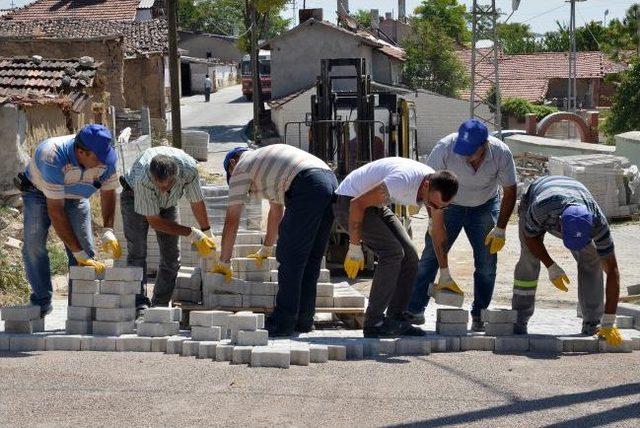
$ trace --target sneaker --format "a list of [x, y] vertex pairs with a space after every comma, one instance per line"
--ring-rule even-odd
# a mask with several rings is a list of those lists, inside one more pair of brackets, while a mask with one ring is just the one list
[[484, 332], [485, 330], [485, 323], [479, 318], [481, 317], [473, 317], [472, 320], [471, 330], [475, 332]]
[[380, 321], [377, 325], [369, 326], [365, 325], [363, 329], [363, 336], [366, 338], [375, 338], [388, 337], [388, 330], [385, 325], [385, 321]]
[[598, 323], [583, 322], [582, 327], [582, 334], [587, 336], [591, 336], [595, 335], [598, 328]]
[[288, 337], [293, 336], [294, 332], [293, 328], [284, 328], [276, 323], [274, 322], [272, 318], [267, 318], [265, 322], [265, 328], [268, 332], [268, 336], [273, 338], [282, 337]]
[[421, 325], [425, 323], [425, 319], [424, 312], [419, 314], [417, 314], [407, 311], [406, 310], [403, 314], [405, 318], [405, 320], [412, 324], [417, 325]]
[[514, 326], [514, 334], [517, 335], [524, 335], [528, 334], [527, 331], [527, 324], [520, 324], [516, 323]]
[[314, 325], [312, 323], [309, 327], [309, 325], [296, 325], [296, 327], [294, 329], [295, 332], [300, 333], [309, 333], [314, 331], [315, 329]]
[[413, 325], [410, 322], [402, 320], [396, 327], [397, 332], [398, 330], [398, 336], [422, 337], [426, 335], [425, 331], [420, 328]]

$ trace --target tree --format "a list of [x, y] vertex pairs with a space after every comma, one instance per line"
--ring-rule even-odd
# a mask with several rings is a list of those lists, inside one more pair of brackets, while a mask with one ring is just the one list
[[358, 24], [360, 26], [364, 28], [371, 28], [371, 12], [367, 10], [362, 9], [358, 9], [355, 13], [351, 13], [352, 18], [354, 18]]
[[635, 58], [632, 62], [629, 69], [620, 74], [620, 84], [613, 97], [612, 106], [606, 118], [603, 129], [609, 141], [613, 141], [613, 136], [617, 134], [634, 130], [640, 130], [640, 98], [640, 58]]
[[414, 89], [426, 89], [447, 96], [456, 96], [458, 92], [468, 86], [467, 72], [455, 53], [455, 41], [434, 21], [419, 19], [414, 19], [412, 23], [413, 33], [403, 42], [407, 57], [403, 70], [403, 79], [408, 86]]
[[497, 32], [500, 45], [506, 54], [512, 54], [533, 53], [539, 49], [534, 36], [530, 29], [529, 25], [520, 23], [500, 23], [497, 27]]
[[471, 33], [467, 25], [467, 20], [466, 5], [458, 3], [458, 0], [423, 0], [422, 4], [415, 9], [416, 20], [424, 22], [429, 22], [432, 27], [441, 29], [445, 35], [451, 38], [459, 44], [468, 43], [471, 39]]

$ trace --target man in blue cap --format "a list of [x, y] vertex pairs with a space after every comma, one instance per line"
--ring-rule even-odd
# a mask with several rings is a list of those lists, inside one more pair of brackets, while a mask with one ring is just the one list
[[[424, 324], [424, 312], [428, 302], [427, 287], [434, 281], [439, 267], [439, 278], [435, 286], [436, 291], [444, 289], [463, 294], [449, 272], [447, 254], [463, 228], [474, 253], [474, 299], [471, 310], [473, 331], [484, 331], [484, 325], [481, 319], [481, 311], [490, 305], [496, 279], [497, 254], [505, 244], [505, 229], [515, 206], [517, 191], [515, 164], [508, 146], [496, 138], [489, 136], [487, 126], [474, 118], [462, 123], [458, 132], [448, 135], [435, 146], [427, 160], [427, 165], [436, 170], [450, 170], [458, 177], [459, 189], [450, 206], [445, 210], [430, 210], [431, 221], [425, 239], [425, 247], [418, 265], [418, 271], [413, 286], [413, 293], [406, 318], [417, 324]], [[501, 187], [503, 195], [500, 201], [499, 191]]]
[[318, 158], [300, 149], [284, 144], [276, 144], [254, 150], [239, 147], [229, 152], [223, 162], [229, 185], [228, 205], [222, 237], [220, 261], [214, 268], [214, 272], [224, 274], [229, 282], [233, 275], [230, 262], [243, 207], [248, 198], [267, 199], [270, 204], [266, 233], [260, 250], [248, 257], [263, 261], [273, 254], [273, 246], [277, 239], [276, 257], [279, 263], [278, 274], [278, 291], [273, 315], [267, 319], [266, 327], [271, 337], [288, 336], [296, 332], [310, 332], [313, 328], [317, 285], [322, 259], [325, 253], [334, 218], [332, 204], [337, 183], [336, 177], [327, 164]]
[[[511, 306], [518, 312], [515, 334], [526, 334], [528, 321], [534, 312], [536, 291], [541, 261], [547, 267], [550, 280], [555, 287], [562, 291], [568, 291], [569, 279], [564, 270], [555, 263], [544, 246], [543, 239], [546, 232], [562, 239], [564, 244], [572, 253], [578, 264], [578, 298], [583, 320], [582, 333], [590, 336], [596, 333], [613, 345], [621, 344], [622, 339], [615, 323], [620, 281], [618, 267], [608, 222], [605, 216], [589, 191], [579, 182], [569, 177], [557, 176], [547, 176], [535, 180], [522, 198], [519, 210], [519, 230], [521, 246], [521, 254], [514, 273], [514, 292]], [[603, 271], [606, 275], [606, 305], [604, 301]]]
[[99, 275], [104, 271], [105, 265], [95, 259], [89, 198], [100, 189], [104, 233], [102, 239], [102, 249], [118, 259], [121, 254], [120, 246], [113, 232], [115, 205], [115, 192], [118, 186], [116, 171], [117, 152], [113, 149], [111, 132], [102, 125], [93, 124], [84, 126], [77, 134], [46, 139], [38, 145], [25, 173], [18, 176], [17, 183], [22, 191], [24, 206], [24, 238], [23, 253], [26, 275], [32, 291], [30, 300], [32, 304], [39, 305], [43, 316], [51, 311], [52, 288], [48, 254], [46, 245], [49, 228], [52, 224], [56, 232], [65, 245], [70, 265], [92, 266]]

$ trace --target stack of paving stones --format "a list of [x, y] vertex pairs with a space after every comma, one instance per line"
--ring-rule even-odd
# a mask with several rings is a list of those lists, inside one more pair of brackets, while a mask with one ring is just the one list
[[517, 320], [517, 310], [498, 309], [496, 310], [482, 310], [481, 315], [481, 319], [485, 324], [485, 334], [488, 336], [512, 336], [514, 333], [514, 326]]
[[94, 268], [90, 267], [71, 266], [69, 270], [69, 278], [71, 285], [70, 305], [67, 308], [67, 319], [65, 325], [67, 333], [75, 335], [80, 334], [91, 334], [93, 331], [93, 321], [95, 321], [95, 314], [94, 299], [99, 290], [100, 284], [100, 280], [97, 276]]
[[444, 290], [434, 291], [434, 283], [430, 283], [427, 292], [428, 296], [432, 297], [437, 305], [447, 306], [461, 308], [463, 304], [464, 300], [464, 296], [453, 292], [448, 290]]
[[437, 309], [436, 332], [437, 334], [445, 336], [457, 336], [466, 335], [468, 331], [469, 312], [467, 310], [459, 309], [446, 309], [440, 308]]
[[146, 310], [142, 319], [137, 324], [137, 335], [141, 337], [163, 337], [177, 335], [180, 329], [180, 323], [182, 316], [182, 312], [181, 308], [163, 307], [154, 307]]
[[44, 331], [44, 318], [41, 318], [41, 310], [40, 306], [32, 305], [8, 307], [2, 309], [1, 318], [4, 322], [6, 333], [25, 334], [31, 334]]
[[200, 303], [202, 300], [202, 277], [200, 267], [196, 267], [182, 266], [179, 271], [176, 280], [176, 284], [172, 296], [172, 300], [175, 301], [195, 303]]
[[125, 334], [131, 334], [135, 332], [135, 323], [136, 311], [135, 298], [140, 289], [143, 273], [142, 268], [136, 267], [115, 267], [106, 269], [104, 280], [100, 283], [98, 293], [93, 296], [95, 312], [95, 321], [93, 321], [93, 335], [118, 336]]

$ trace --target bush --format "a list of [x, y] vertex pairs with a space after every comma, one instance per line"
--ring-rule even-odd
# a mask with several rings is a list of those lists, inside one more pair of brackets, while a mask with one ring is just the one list
[[551, 114], [558, 111], [557, 108], [538, 104], [534, 104], [522, 98], [506, 98], [502, 104], [502, 113], [505, 114], [511, 115], [521, 120], [525, 118], [526, 115], [532, 113], [536, 114], [538, 121]]
[[68, 258], [65, 249], [60, 245], [52, 244], [47, 247], [49, 255], [50, 263], [50, 270], [52, 275], [60, 275], [68, 273]]
[[29, 293], [29, 287], [24, 272], [22, 261], [18, 258], [12, 257], [4, 250], [0, 247], [0, 305], [9, 305], [25, 303], [28, 301]]
[[604, 123], [603, 129], [607, 137], [608, 143], [612, 143], [615, 135], [634, 130], [640, 130], [640, 59], [636, 58], [632, 63], [628, 70], [624, 71], [620, 76], [620, 83], [618, 88], [612, 99], [612, 105]]

